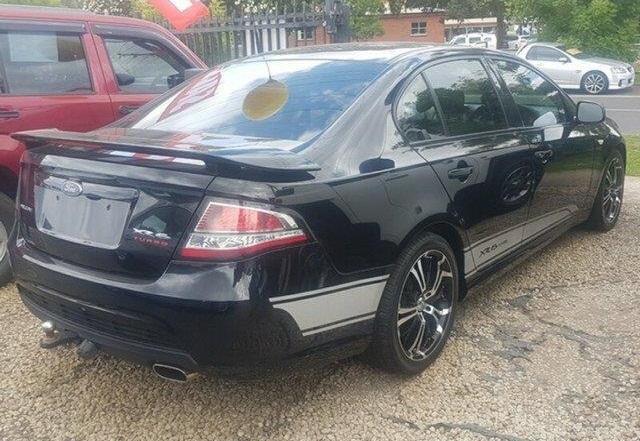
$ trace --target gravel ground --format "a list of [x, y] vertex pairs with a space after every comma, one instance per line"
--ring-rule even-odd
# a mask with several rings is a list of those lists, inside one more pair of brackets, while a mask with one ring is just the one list
[[103, 356], [87, 363], [77, 358], [72, 349], [40, 350], [38, 321], [23, 308], [12, 285], [0, 290], [0, 322], [5, 325], [0, 341], [0, 440], [184, 439], [249, 440], [263, 439], [390, 440], [446, 439], [467, 440], [640, 440], [640, 179], [627, 180], [626, 200], [619, 226], [610, 233], [600, 235], [580, 230], [571, 232], [526, 263], [482, 287], [464, 303], [452, 337], [439, 360], [420, 377], [404, 380], [379, 372], [353, 359], [290, 378], [247, 383], [210, 378], [183, 385], [168, 383], [154, 376], [148, 369]]

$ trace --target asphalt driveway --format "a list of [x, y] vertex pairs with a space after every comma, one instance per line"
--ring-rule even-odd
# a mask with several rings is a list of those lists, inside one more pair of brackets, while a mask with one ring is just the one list
[[452, 338], [439, 360], [419, 378], [402, 380], [370, 368], [354, 359], [293, 377], [249, 383], [211, 378], [184, 385], [170, 384], [154, 376], [150, 370], [101, 355], [88, 363], [77, 358], [72, 349], [39, 350], [38, 322], [20, 303], [13, 285], [0, 290], [0, 440], [111, 440], [166, 439], [255, 440], [259, 439], [396, 440], [640, 440], [640, 179], [628, 178], [621, 224], [610, 233], [600, 235], [581, 230], [573, 231], [523, 265], [481, 287], [464, 305]]

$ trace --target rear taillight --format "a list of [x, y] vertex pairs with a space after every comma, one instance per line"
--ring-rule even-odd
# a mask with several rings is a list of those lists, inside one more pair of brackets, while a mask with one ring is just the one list
[[310, 241], [308, 237], [292, 217], [286, 214], [262, 208], [242, 204], [238, 202], [223, 202], [213, 201], [208, 203], [196, 225], [190, 233], [184, 245], [179, 253], [180, 257], [190, 259], [221, 260], [231, 260], [243, 258], [274, 249]]

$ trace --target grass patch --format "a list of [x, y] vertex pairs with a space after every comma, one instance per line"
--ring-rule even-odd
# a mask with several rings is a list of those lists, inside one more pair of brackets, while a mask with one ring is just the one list
[[627, 174], [634, 176], [640, 176], [640, 135], [627, 135], [625, 137], [627, 149]]

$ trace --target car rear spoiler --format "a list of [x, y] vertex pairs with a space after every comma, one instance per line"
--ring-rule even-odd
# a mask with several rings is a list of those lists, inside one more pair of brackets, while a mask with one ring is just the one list
[[27, 150], [47, 145], [54, 144], [93, 148], [115, 152], [121, 152], [146, 155], [155, 155], [172, 158], [195, 161], [202, 161], [209, 169], [216, 170], [218, 166], [226, 164], [265, 171], [278, 172], [307, 172], [320, 170], [320, 166], [297, 153], [289, 150], [261, 144], [257, 142], [255, 146], [246, 146], [226, 148], [214, 147], [201, 143], [195, 143], [178, 139], [171, 140], [133, 137], [114, 131], [83, 133], [61, 131], [54, 129], [46, 129], [13, 133], [11, 137], [25, 143]]

